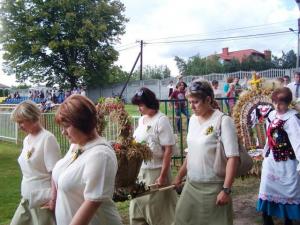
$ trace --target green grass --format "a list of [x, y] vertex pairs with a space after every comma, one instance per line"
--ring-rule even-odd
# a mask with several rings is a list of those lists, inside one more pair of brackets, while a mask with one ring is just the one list
[[19, 166], [17, 160], [21, 147], [17, 145], [11, 143], [7, 143], [0, 141], [0, 175], [1, 179], [0, 186], [0, 225], [5, 225], [9, 223], [14, 213], [14, 212], [18, 205], [20, 200], [20, 186], [21, 178]]

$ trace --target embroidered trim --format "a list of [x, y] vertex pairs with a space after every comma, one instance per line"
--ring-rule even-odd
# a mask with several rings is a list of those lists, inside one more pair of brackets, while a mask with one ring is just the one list
[[280, 196], [273, 195], [269, 194], [259, 193], [259, 199], [265, 200], [271, 202], [286, 204], [300, 204], [300, 198], [287, 198]]

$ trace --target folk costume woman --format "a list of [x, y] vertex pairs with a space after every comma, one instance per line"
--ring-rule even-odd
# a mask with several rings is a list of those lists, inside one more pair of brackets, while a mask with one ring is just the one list
[[221, 139], [224, 145], [225, 153], [228, 159], [225, 178], [216, 176], [213, 167], [217, 149], [217, 125], [223, 113], [214, 108], [215, 103], [213, 89], [207, 81], [203, 80], [194, 81], [188, 89], [187, 96], [189, 103], [194, 114], [191, 116], [189, 126], [187, 138], [188, 152], [187, 156], [174, 182], [177, 185], [181, 184], [184, 177], [187, 176], [185, 184], [176, 208], [175, 217], [175, 225], [233, 225], [233, 217], [232, 202], [230, 194], [239, 158], [238, 144], [236, 130], [232, 119], [228, 116], [223, 116], [221, 122]]
[[43, 128], [40, 122], [41, 113], [37, 105], [31, 101], [24, 101], [19, 104], [13, 112], [11, 119], [17, 122], [21, 130], [25, 131], [27, 135], [24, 139], [23, 144], [23, 148], [18, 160], [22, 173], [21, 193], [22, 199], [11, 221], [11, 225], [50, 225], [55, 224], [54, 215], [49, 209], [42, 208], [43, 205], [53, 201], [51, 198], [51, 176], [52, 170], [60, 157], [60, 150], [56, 139], [53, 134]]
[[290, 109], [288, 107], [292, 100], [292, 93], [288, 88], [284, 87], [275, 90], [272, 95], [272, 100], [275, 106], [275, 110], [269, 113], [267, 124], [267, 142], [264, 149], [264, 158], [262, 168], [261, 181], [257, 205], [257, 210], [262, 212], [263, 214], [264, 225], [273, 225], [272, 215], [285, 220], [285, 225], [291, 225], [293, 220], [300, 220], [300, 177], [299, 173], [300, 147], [300, 143], [299, 139], [300, 135], [300, 118], [299, 114], [296, 110]]
[[[163, 186], [171, 184], [171, 170], [170, 166], [173, 149], [172, 147], [175, 143], [173, 132], [168, 118], [163, 113], [159, 112], [159, 103], [154, 93], [147, 88], [141, 88], [134, 96], [132, 99], [132, 103], [138, 106], [142, 116], [139, 120], [138, 126], [133, 135], [137, 142], [147, 142], [153, 154], [153, 159], [148, 162], [143, 162], [141, 168], [138, 178], [147, 185], [156, 183], [159, 186]], [[143, 224], [154, 225], [169, 225], [173, 223], [177, 198], [175, 190], [168, 190], [163, 192], [159, 192], [149, 195], [137, 198], [131, 201], [129, 210], [130, 216], [130, 224], [133, 225]]]
[[96, 109], [93, 103], [87, 97], [79, 95], [72, 95], [65, 100], [60, 106], [56, 114], [56, 120], [62, 127], [62, 133], [68, 138], [71, 143], [70, 148], [64, 158], [58, 161], [53, 171], [53, 178], [57, 192], [57, 197], [55, 211], [57, 225], [109, 225], [121, 225], [121, 219], [112, 200], [117, 169], [117, 161], [115, 153], [106, 140], [98, 135], [96, 129]]

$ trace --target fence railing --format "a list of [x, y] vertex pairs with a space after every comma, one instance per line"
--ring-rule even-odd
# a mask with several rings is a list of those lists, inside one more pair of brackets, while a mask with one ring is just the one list
[[[182, 116], [181, 109], [179, 114], [177, 109], [175, 109], [175, 100], [161, 100], [160, 110], [168, 116], [173, 127], [174, 133], [178, 133], [178, 140], [177, 144], [181, 150], [181, 155], [173, 157], [173, 164], [176, 165], [182, 163], [184, 158], [184, 149], [186, 146], [186, 138], [188, 130], [188, 124], [189, 116], [191, 115], [189, 107], [186, 108], [187, 112], [186, 116]], [[12, 141], [17, 143], [21, 143], [25, 137], [25, 133], [20, 131], [17, 126], [14, 122], [10, 121], [11, 112], [0, 111], [0, 139], [6, 141]], [[68, 150], [69, 146], [69, 142], [66, 137], [61, 134], [60, 128], [54, 121], [55, 113], [43, 113], [41, 120], [43, 127], [53, 133], [56, 137], [60, 145], [63, 154]], [[104, 134], [107, 140], [112, 141], [116, 140], [118, 134], [119, 128], [119, 124], [110, 120], [109, 116], [105, 118], [107, 122], [105, 127]], [[231, 109], [228, 103], [229, 99], [235, 101], [235, 98], [216, 98], [219, 104], [222, 111], [228, 114], [231, 114]], [[137, 127], [140, 116], [132, 116], [132, 124], [134, 129]], [[187, 104], [186, 100], [180, 100], [179, 102], [183, 101]], [[179, 160], [178, 162], [175, 160]]]

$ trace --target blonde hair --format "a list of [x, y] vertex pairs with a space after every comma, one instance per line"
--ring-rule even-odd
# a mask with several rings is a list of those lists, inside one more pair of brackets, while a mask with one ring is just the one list
[[17, 106], [14, 110], [11, 115], [11, 120], [16, 122], [24, 120], [29, 121], [35, 122], [39, 120], [41, 116], [41, 112], [37, 105], [37, 104], [32, 101], [28, 100], [26, 100], [17, 105]]

